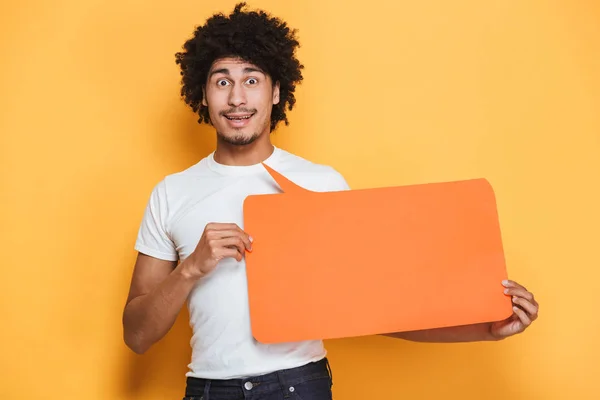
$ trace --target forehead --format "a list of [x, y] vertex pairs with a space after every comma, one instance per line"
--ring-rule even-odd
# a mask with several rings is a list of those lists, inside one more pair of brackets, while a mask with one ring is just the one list
[[219, 72], [224, 73], [226, 72], [232, 75], [238, 74], [242, 74], [250, 71], [259, 72], [266, 74], [261, 68], [254, 64], [242, 59], [238, 58], [230, 57], [221, 58], [214, 61], [209, 71], [209, 77], [212, 73]]

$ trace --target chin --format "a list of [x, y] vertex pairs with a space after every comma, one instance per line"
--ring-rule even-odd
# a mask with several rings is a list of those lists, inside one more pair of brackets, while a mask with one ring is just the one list
[[242, 146], [251, 144], [257, 140], [260, 136], [260, 134], [246, 134], [238, 132], [231, 132], [233, 133], [224, 134], [218, 133], [218, 137], [224, 142], [236, 146]]

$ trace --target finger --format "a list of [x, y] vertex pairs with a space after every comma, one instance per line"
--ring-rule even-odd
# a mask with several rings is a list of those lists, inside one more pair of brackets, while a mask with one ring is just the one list
[[250, 235], [239, 227], [240, 226], [235, 225], [236, 227], [236, 231], [241, 235], [246, 247], [249, 251], [251, 251], [253, 239]]
[[[252, 251], [252, 239], [248, 234], [243, 231], [239, 230], [234, 232], [236, 233], [232, 236], [239, 237], [242, 241], [244, 246], [248, 251]], [[242, 252], [244, 251], [242, 248]]]
[[237, 224], [233, 223], [216, 223], [212, 222], [214, 223], [208, 223], [206, 226], [205, 230], [212, 230], [216, 231], [229, 230], [239, 230], [239, 226]]
[[252, 239], [249, 235], [242, 231], [234, 230], [217, 230], [208, 232], [206, 236], [208, 240], [215, 240], [227, 238], [238, 237], [243, 241], [245, 247], [248, 251], [252, 251]]
[[513, 303], [519, 305], [522, 309], [528, 313], [531, 320], [535, 320], [537, 317], [538, 309], [535, 305], [528, 301], [522, 298], [518, 297], [513, 297]]
[[534, 301], [534, 297], [533, 294], [523, 289], [519, 288], [507, 288], [509, 289], [505, 289], [504, 293], [508, 295], [524, 298], [529, 301], [532, 302]]
[[237, 224], [225, 223], [212, 223], [207, 225], [207, 238], [214, 239], [240, 235], [243, 239], [246, 247], [251, 252], [253, 238], [248, 234], [241, 229]]
[[531, 324], [531, 320], [523, 310], [516, 306], [513, 306], [513, 310], [515, 314], [519, 317], [519, 319], [526, 327], [530, 325]]
[[220, 239], [230, 237], [235, 237], [240, 236], [240, 234], [238, 230], [228, 229], [230, 230], [211, 230], [207, 232], [207, 237], [211, 238], [212, 239]]
[[244, 242], [240, 236], [236, 236], [232, 237], [228, 237], [220, 240], [215, 240], [213, 245], [217, 247], [221, 247], [234, 248], [238, 250], [242, 256], [245, 252], [245, 246]]
[[508, 288], [520, 288], [524, 290], [528, 290], [525, 287], [518, 283], [512, 280], [505, 280], [503, 281], [502, 282], [503, 286], [507, 287]]
[[243, 255], [239, 250], [237, 247], [220, 247], [215, 250], [214, 253], [217, 257], [219, 259], [229, 258], [233, 258], [237, 260], [238, 262], [242, 260], [243, 256]]
[[246, 249], [249, 251], [252, 251], [252, 246], [253, 238], [248, 234], [240, 229], [239, 233]]

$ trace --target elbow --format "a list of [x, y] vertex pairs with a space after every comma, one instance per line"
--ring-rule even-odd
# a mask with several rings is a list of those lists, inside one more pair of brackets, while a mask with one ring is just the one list
[[134, 321], [132, 321], [131, 314], [127, 312], [127, 308], [123, 314], [122, 318], [123, 334], [123, 339], [126, 346], [136, 354], [141, 355], [145, 353], [151, 346], [147, 344], [143, 334], [140, 330], [135, 327]]
[[150, 347], [134, 346], [129, 346], [129, 347], [132, 351], [138, 355], [143, 355], [149, 348]]
[[123, 321], [123, 340], [127, 347], [137, 354], [142, 355], [151, 347], [152, 343], [149, 343], [147, 339], [147, 335], [144, 335], [142, 331], [131, 326], [131, 321], [129, 321], [124, 314]]
[[133, 333], [128, 333], [127, 330], [124, 333], [124, 341], [127, 347], [137, 354], [140, 355], [144, 354], [151, 346], [144, 342], [143, 338]]

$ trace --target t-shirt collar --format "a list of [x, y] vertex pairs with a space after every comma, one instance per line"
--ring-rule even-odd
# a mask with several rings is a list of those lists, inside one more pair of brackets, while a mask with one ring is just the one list
[[[213, 171], [223, 175], [231, 175], [236, 176], [254, 174], [264, 172], [265, 170], [261, 163], [245, 166], [236, 166], [221, 164], [214, 159], [215, 151], [214, 151], [207, 156], [208, 167]], [[281, 152], [279, 148], [273, 145], [273, 152], [262, 162], [270, 166], [277, 160]]]

